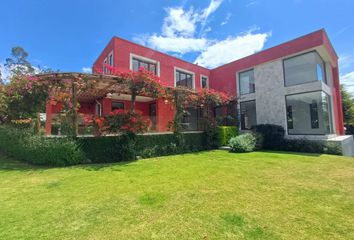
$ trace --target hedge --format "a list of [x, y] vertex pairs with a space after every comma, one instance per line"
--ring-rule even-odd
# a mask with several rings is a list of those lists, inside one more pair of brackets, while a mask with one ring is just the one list
[[80, 148], [75, 140], [67, 138], [49, 138], [32, 134], [30, 130], [21, 129], [5, 126], [0, 126], [0, 150], [11, 156], [23, 161], [35, 164], [42, 165], [62, 166], [78, 164], [84, 162], [86, 158], [83, 151]]
[[219, 126], [218, 129], [218, 145], [220, 146], [224, 146], [228, 145], [229, 141], [232, 137], [236, 137], [239, 134], [238, 129], [237, 127], [233, 126]]
[[284, 139], [283, 145], [281, 149], [279, 150], [298, 152], [313, 153], [317, 153], [321, 154], [322, 153], [327, 154], [342, 155], [342, 151], [340, 146], [337, 144], [333, 142], [322, 141], [318, 140], [294, 139]]
[[94, 163], [101, 163], [114, 162], [129, 161], [133, 160], [137, 157], [144, 158], [168, 155], [176, 154], [199, 151], [206, 149], [204, 142], [204, 133], [185, 133], [183, 134], [166, 134], [144, 135], [127, 135], [115, 136], [93, 137], [81, 137], [77, 139], [81, 147], [90, 161]]

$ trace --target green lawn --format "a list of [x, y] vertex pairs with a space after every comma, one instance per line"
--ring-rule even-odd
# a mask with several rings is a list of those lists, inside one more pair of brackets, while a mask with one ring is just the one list
[[199, 153], [142, 160], [123, 164], [89, 165], [61, 168], [45, 168], [35, 167], [0, 156], [0, 239], [243, 239], [354, 239], [354, 159], [327, 155], [309, 155], [263, 152], [243, 154], [234, 154], [223, 151], [212, 151]]

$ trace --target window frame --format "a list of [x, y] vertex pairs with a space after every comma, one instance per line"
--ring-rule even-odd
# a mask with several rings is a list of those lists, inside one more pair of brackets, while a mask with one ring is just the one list
[[192, 88], [194, 91], [195, 87], [195, 73], [191, 71], [177, 67], [174, 67], [174, 87], [178, 86], [177, 85], [176, 73], [179, 72], [181, 72], [187, 74], [192, 75]]
[[106, 66], [107, 64], [107, 57], [103, 60], [102, 66], [104, 67], [102, 69], [103, 71], [102, 70], [103, 74], [107, 74], [108, 72], [108, 70]]
[[[318, 92], [321, 94], [321, 99], [322, 97], [322, 93], [326, 93], [329, 98], [329, 107], [331, 112], [329, 115], [331, 127], [332, 133], [318, 134], [314, 133], [310, 133], [304, 134], [305, 133], [299, 134], [289, 133], [288, 122], [287, 120], [286, 123], [287, 135], [298, 136], [312, 136], [310, 135], [317, 136], [323, 136], [330, 135], [335, 133], [335, 127], [333, 111], [332, 106], [332, 96], [322, 90], [313, 90], [315, 91], [310, 91], [297, 93], [287, 94], [283, 97], [285, 97], [285, 105], [286, 117], [287, 115], [287, 110], [288, 102], [287, 97], [290, 96], [304, 94]], [[292, 129], [294, 129], [293, 127]], [[310, 123], [311, 125], [311, 122]]]
[[209, 77], [205, 75], [202, 75], [201, 73], [200, 78], [200, 88], [203, 89], [202, 82], [203, 78], [206, 78], [207, 82], [205, 89], [209, 89]]
[[[255, 79], [254, 68], [249, 68], [251, 69], [248, 69], [237, 72], [236, 77], [237, 77], [237, 81], [238, 93], [240, 96], [244, 96], [250, 94], [254, 94], [256, 91], [255, 84], [256, 86]], [[245, 93], [242, 94], [241, 91], [241, 77], [240, 77], [242, 73], [251, 72], [249, 71], [253, 71], [254, 86], [254, 90], [253, 92]]]
[[114, 58], [113, 51], [111, 51], [108, 55], [108, 65], [112, 67], [114, 66]]
[[113, 109], [113, 105], [114, 103], [118, 103], [123, 104], [123, 109], [121, 110], [125, 110], [125, 102], [119, 101], [112, 101], [111, 107], [111, 111], [115, 111]]
[[[318, 52], [317, 50], [310, 50], [312, 51], [305, 52], [288, 57], [282, 59], [283, 77], [284, 87], [289, 87], [296, 86], [304, 84], [313, 83], [319, 81], [317, 82], [321, 82], [327, 85], [328, 87], [327, 71], [326, 67], [327, 65], [326, 63]], [[288, 60], [305, 55], [312, 53], [316, 53], [319, 58], [321, 59], [323, 68], [322, 71], [323, 71], [323, 75], [324, 81], [321, 81], [317, 79], [313, 81], [302, 83], [295, 84], [291, 85], [287, 85], [286, 83], [285, 70], [285, 61]], [[316, 78], [318, 78], [317, 73], [317, 67], [318, 63], [316, 63], [316, 68], [315, 70], [316, 74]]]
[[242, 115], [241, 104], [244, 103], [254, 102], [255, 106], [255, 113], [256, 123], [255, 125], [259, 124], [257, 122], [257, 112], [256, 99], [254, 99], [252, 100], [241, 101], [239, 104], [239, 111], [240, 121], [239, 119], [240, 124], [239, 127], [241, 131], [249, 131], [252, 129], [243, 129], [242, 126]]
[[155, 75], [158, 76], [160, 76], [160, 62], [156, 60], [142, 56], [136, 54], [130, 53], [130, 70], [134, 71], [133, 70], [133, 60], [136, 59], [136, 60], [150, 64], [155, 64], [156, 66], [156, 71]]

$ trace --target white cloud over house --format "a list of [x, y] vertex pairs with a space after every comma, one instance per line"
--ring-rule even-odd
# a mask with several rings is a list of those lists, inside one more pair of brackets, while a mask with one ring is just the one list
[[[262, 50], [266, 41], [270, 35], [269, 33], [257, 33], [258, 30], [251, 30], [246, 33], [242, 33], [228, 36], [224, 39], [211, 39], [206, 36], [212, 29], [208, 24], [208, 19], [222, 4], [224, 0], [211, 0], [206, 8], [200, 9], [177, 7], [171, 7], [166, 9], [166, 16], [163, 21], [161, 33], [144, 34], [133, 39], [139, 43], [164, 52], [168, 52], [174, 55], [177, 54], [181, 55], [192, 52], [197, 54], [195, 62], [203, 66], [211, 68], [230, 62]], [[229, 12], [224, 20], [220, 25], [226, 25], [232, 15]]]
[[254, 33], [250, 32], [244, 35], [234, 36], [236, 37], [231, 36], [224, 40], [215, 43], [209, 46], [205, 50], [204, 49], [194, 62], [198, 64], [206, 67], [213, 68], [221, 65], [244, 57], [250, 55], [263, 49], [265, 43], [267, 39], [270, 35], [270, 33]]

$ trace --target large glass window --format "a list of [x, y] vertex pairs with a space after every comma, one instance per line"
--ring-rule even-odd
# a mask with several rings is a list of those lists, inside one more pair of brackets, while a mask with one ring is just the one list
[[176, 70], [175, 72], [176, 86], [184, 86], [189, 88], [193, 88], [193, 74], [184, 72], [179, 70]]
[[317, 52], [313, 51], [308, 53], [297, 56], [284, 60], [284, 66], [285, 86], [289, 86], [312, 82], [317, 81], [322, 81], [327, 83], [326, 79], [325, 70], [325, 64], [324, 62]]
[[241, 130], [250, 130], [252, 127], [253, 126], [257, 124], [256, 115], [256, 105], [255, 101], [249, 101], [245, 102], [241, 102], [240, 105], [241, 126]]
[[332, 118], [331, 106], [330, 102], [330, 98], [325, 92], [317, 91], [319, 92], [314, 92], [291, 95], [286, 97], [287, 107], [286, 105], [287, 113], [288, 133], [290, 134], [309, 135], [307, 134], [320, 135], [329, 134], [333, 133]]
[[241, 95], [252, 93], [256, 92], [255, 91], [255, 84], [254, 71], [253, 69], [251, 70], [239, 73], [239, 90]]
[[155, 63], [150, 62], [142, 60], [137, 58], [133, 58], [132, 61], [132, 67], [134, 71], [138, 71], [140, 67], [143, 67], [144, 69], [149, 71], [157, 75], [157, 64]]

